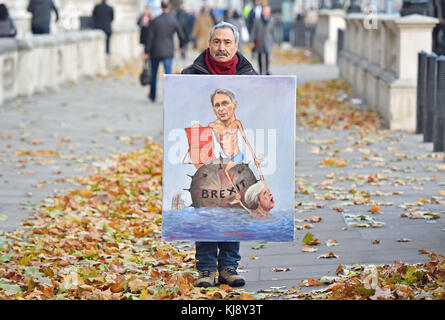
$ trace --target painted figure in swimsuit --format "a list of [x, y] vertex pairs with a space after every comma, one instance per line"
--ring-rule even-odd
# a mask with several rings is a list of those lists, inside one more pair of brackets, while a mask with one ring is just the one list
[[[260, 161], [256, 156], [254, 151], [246, 137], [243, 127], [240, 121], [236, 118], [235, 111], [237, 104], [234, 93], [227, 89], [220, 88], [215, 90], [211, 96], [211, 101], [214, 112], [218, 119], [208, 125], [213, 130], [215, 137], [226, 157], [231, 159], [225, 170], [225, 174], [236, 190], [237, 190], [229, 174], [229, 170], [244, 160], [245, 156], [240, 150], [238, 142], [238, 130], [239, 130], [253, 157], [256, 166], [260, 175], [260, 179], [264, 180], [260, 167]], [[237, 198], [232, 204], [240, 202], [241, 197], [237, 191]]]

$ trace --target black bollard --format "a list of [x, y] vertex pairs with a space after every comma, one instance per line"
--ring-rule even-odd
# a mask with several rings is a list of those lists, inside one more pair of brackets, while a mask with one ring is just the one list
[[437, 79], [436, 98], [434, 118], [433, 135], [433, 151], [436, 152], [444, 151], [444, 142], [445, 120], [445, 56], [441, 55], [437, 60]]
[[423, 50], [418, 53], [418, 68], [417, 91], [417, 100], [416, 133], [423, 133], [423, 111], [425, 102], [426, 84], [426, 61], [427, 53]]
[[437, 55], [434, 53], [430, 53], [427, 57], [426, 93], [423, 117], [423, 142], [433, 142], [433, 126], [435, 106], [436, 95], [437, 73]]

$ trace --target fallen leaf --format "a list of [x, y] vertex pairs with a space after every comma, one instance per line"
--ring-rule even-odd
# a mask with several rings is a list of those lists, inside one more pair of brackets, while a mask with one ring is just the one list
[[306, 219], [304, 220], [306, 220], [313, 223], [318, 223], [322, 221], [322, 218], [317, 216], [312, 216]]
[[318, 250], [319, 249], [311, 247], [308, 245], [303, 245], [301, 249], [304, 252], [317, 252]]
[[315, 245], [320, 244], [320, 243], [319, 239], [314, 238], [314, 235], [308, 232], [304, 237], [302, 241], [308, 245]]
[[336, 255], [332, 252], [327, 253], [329, 254], [324, 254], [319, 256], [318, 259], [323, 258], [329, 259], [332, 258], [336, 258], [340, 257]]
[[307, 287], [314, 286], [320, 286], [324, 284], [322, 282], [317, 280], [313, 278], [308, 278], [310, 279], [304, 280], [298, 285]]
[[381, 207], [376, 205], [372, 205], [371, 209], [369, 211], [373, 214], [378, 213], [378, 214], [382, 213], [380, 211]]
[[337, 246], [338, 244], [337, 240], [327, 240], [326, 245], [329, 247], [333, 246]]
[[277, 272], [284, 272], [291, 271], [292, 269], [288, 267], [284, 268], [280, 268], [276, 267], [277, 268], [273, 268], [272, 271]]
[[375, 290], [375, 294], [369, 298], [372, 300], [384, 300], [393, 299], [394, 297], [391, 292], [391, 289], [389, 288], [382, 289], [380, 286], [377, 286]]

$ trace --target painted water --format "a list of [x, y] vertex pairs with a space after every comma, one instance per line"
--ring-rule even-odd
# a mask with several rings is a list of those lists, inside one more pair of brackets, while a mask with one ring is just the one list
[[260, 220], [252, 218], [243, 209], [211, 208], [193, 208], [192, 207], [179, 210], [175, 210], [163, 211], [162, 239], [166, 241], [186, 240], [201, 241], [267, 241], [288, 242], [294, 240], [293, 211], [286, 210], [272, 211], [272, 217], [265, 218]]

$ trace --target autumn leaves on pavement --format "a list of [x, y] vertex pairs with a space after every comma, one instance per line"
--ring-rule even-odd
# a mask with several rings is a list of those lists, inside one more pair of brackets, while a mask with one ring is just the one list
[[[197, 273], [195, 268], [194, 251], [188, 248], [181, 249], [170, 243], [161, 241], [162, 148], [148, 139], [145, 148], [131, 152], [116, 154], [107, 160], [107, 166], [92, 168], [89, 177], [76, 177], [72, 191], [47, 197], [30, 218], [26, 219], [22, 227], [12, 233], [0, 233], [0, 299], [224, 299], [258, 299], [266, 296], [224, 286], [203, 289], [192, 287]], [[443, 299], [445, 270], [444, 257], [424, 251], [430, 255], [430, 261], [420, 265], [397, 264], [385, 266], [338, 266], [336, 277], [325, 279], [308, 279], [299, 285], [317, 286], [321, 283], [330, 283], [329, 288], [321, 292], [303, 293], [290, 292], [280, 297], [287, 299], [417, 299], [425, 298]], [[297, 124], [315, 132], [320, 129], [351, 130], [365, 141], [367, 135], [383, 129], [383, 124], [376, 113], [355, 108], [347, 98], [351, 95], [349, 86], [342, 80], [309, 83], [297, 90]], [[334, 169], [348, 166], [347, 161], [335, 156], [334, 154], [315, 166], [328, 166]], [[319, 243], [315, 235], [307, 232], [302, 244], [302, 251], [315, 252]], [[297, 191], [316, 197], [315, 186], [305, 181], [297, 185]], [[302, 231], [310, 228], [310, 224], [322, 222], [316, 216], [295, 226]], [[378, 215], [381, 209], [378, 205], [370, 206], [370, 215]], [[315, 147], [313, 152], [322, 152], [330, 142]], [[332, 239], [325, 245], [335, 248], [336, 240]], [[321, 258], [335, 258], [334, 250]], [[375, 155], [364, 151], [363, 157], [369, 159]], [[356, 145], [359, 149], [373, 148], [369, 145]], [[338, 177], [334, 174], [331, 178], [333, 184]], [[366, 201], [370, 197], [363, 196], [360, 201]]]

